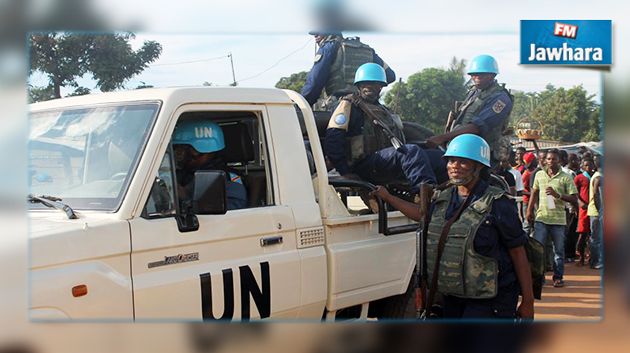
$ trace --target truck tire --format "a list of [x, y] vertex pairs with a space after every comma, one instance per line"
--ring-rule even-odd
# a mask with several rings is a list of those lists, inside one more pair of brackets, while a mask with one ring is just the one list
[[412, 143], [418, 141], [424, 141], [428, 138], [434, 135], [433, 131], [427, 128], [416, 122], [408, 121], [403, 121], [403, 131], [405, 138], [408, 143]]
[[369, 317], [375, 317], [379, 320], [399, 320], [403, 319], [408, 320], [416, 320], [416, 313], [414, 296], [415, 290], [413, 283], [414, 273], [406, 292], [399, 295], [394, 296], [378, 300], [370, 303]]

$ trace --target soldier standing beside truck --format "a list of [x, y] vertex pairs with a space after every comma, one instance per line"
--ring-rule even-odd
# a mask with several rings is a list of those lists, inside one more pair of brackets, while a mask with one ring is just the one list
[[358, 37], [343, 38], [341, 31], [321, 30], [315, 30], [308, 33], [314, 36], [319, 48], [314, 59], [314, 63], [307, 77], [306, 82], [301, 91], [301, 95], [305, 97], [308, 103], [312, 106], [317, 102], [323, 90], [325, 91], [325, 97], [314, 110], [330, 110], [339, 98], [355, 91], [352, 80], [357, 69], [360, 65], [370, 62], [377, 63], [385, 69], [387, 83], [393, 83], [396, 78], [394, 71], [368, 45], [361, 43]]
[[[507, 198], [504, 191], [489, 184], [490, 150], [488, 145], [481, 137], [471, 134], [464, 134], [453, 139], [444, 155], [446, 159], [450, 185], [439, 193], [432, 205], [426, 240], [426, 259], [429, 293], [426, 307], [431, 308], [437, 293], [443, 296], [443, 317], [448, 318], [521, 318], [532, 319], [534, 315], [534, 296], [531, 271], [526, 250], [528, 238], [522, 230], [515, 203]], [[420, 207], [391, 195], [381, 186], [374, 193], [412, 219], [421, 220]], [[523, 297], [518, 306], [519, 295]]]

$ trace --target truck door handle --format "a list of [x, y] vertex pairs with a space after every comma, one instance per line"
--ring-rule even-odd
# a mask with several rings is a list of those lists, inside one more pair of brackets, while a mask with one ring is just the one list
[[265, 246], [266, 246], [284, 243], [283, 242], [283, 237], [281, 236], [271, 236], [273, 237], [268, 237], [260, 239], [260, 245], [264, 247]]

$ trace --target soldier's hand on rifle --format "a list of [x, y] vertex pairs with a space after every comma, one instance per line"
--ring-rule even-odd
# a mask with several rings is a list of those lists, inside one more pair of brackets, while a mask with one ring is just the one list
[[379, 197], [383, 200], [388, 200], [388, 197], [391, 196], [391, 195], [386, 188], [380, 185], [378, 185], [374, 191], [370, 192], [369, 196], [372, 197]]

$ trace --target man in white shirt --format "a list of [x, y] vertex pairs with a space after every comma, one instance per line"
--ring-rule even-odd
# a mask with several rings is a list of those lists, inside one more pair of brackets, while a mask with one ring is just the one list
[[514, 176], [515, 180], [515, 184], [516, 196], [521, 196], [523, 191], [524, 191], [524, 185], [522, 179], [522, 175], [517, 169], [511, 168], [509, 170]]

